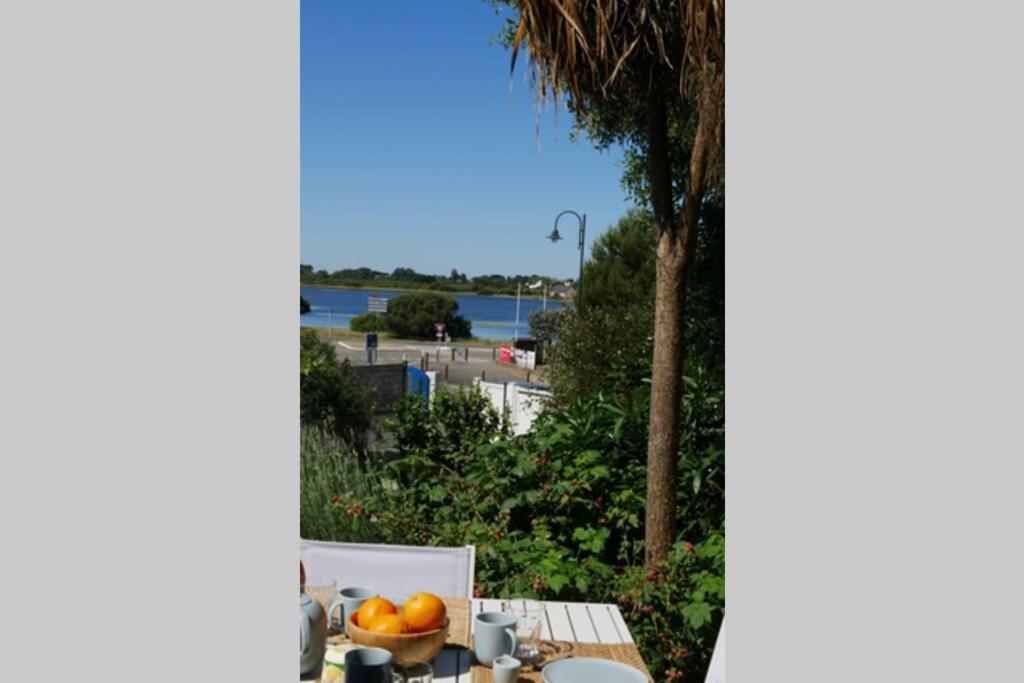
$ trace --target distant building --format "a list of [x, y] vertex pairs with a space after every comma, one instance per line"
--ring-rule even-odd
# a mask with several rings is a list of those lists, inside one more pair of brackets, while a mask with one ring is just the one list
[[549, 290], [549, 296], [556, 298], [572, 298], [575, 294], [574, 283], [571, 280], [560, 283], [551, 286]]
[[527, 289], [534, 290], [539, 288], [543, 286], [543, 284], [544, 284], [542, 280], [538, 280], [537, 282], [531, 283], [527, 285]]

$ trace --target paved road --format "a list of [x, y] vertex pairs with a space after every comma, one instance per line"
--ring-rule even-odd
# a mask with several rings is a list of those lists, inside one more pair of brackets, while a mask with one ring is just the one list
[[[404, 361], [418, 368], [423, 357], [427, 359], [427, 369], [441, 372], [442, 382], [447, 367], [447, 383], [451, 385], [470, 384], [473, 379], [485, 375], [487, 380], [502, 381], [523, 381], [527, 379], [527, 372], [513, 365], [503, 364], [496, 360], [501, 354], [496, 347], [454, 344], [419, 343], [396, 340], [389, 340], [381, 343], [377, 350], [376, 363], [400, 363]], [[333, 340], [339, 358], [348, 359], [354, 365], [367, 365], [367, 354], [362, 340], [355, 338]], [[452, 348], [457, 349], [456, 360], [452, 359]], [[468, 350], [468, 359], [464, 359], [463, 350]], [[535, 373], [531, 373], [530, 380], [536, 380]]]

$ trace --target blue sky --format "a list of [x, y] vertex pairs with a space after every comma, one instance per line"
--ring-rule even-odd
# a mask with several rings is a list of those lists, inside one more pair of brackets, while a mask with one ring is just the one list
[[542, 112], [538, 137], [535, 103], [522, 65], [510, 80], [508, 51], [490, 43], [503, 21], [484, 0], [446, 0], [442, 2], [360, 2], [349, 0], [302, 0], [301, 67], [301, 259], [320, 270], [365, 266], [387, 271], [402, 266], [430, 273], [448, 273], [453, 267], [470, 275], [532, 273], [574, 278], [578, 269], [576, 221], [569, 215], [559, 223], [566, 240], [554, 245], [545, 240], [557, 212], [569, 208], [588, 215], [588, 245], [631, 205], [621, 186], [620, 150], [599, 152], [585, 139], [576, 144], [569, 140], [571, 117], [563, 110], [555, 121], [550, 110]]

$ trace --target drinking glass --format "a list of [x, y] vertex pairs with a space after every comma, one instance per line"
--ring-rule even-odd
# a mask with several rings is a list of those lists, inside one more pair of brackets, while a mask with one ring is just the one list
[[517, 621], [516, 630], [518, 645], [516, 656], [521, 659], [530, 660], [536, 659], [540, 653], [540, 636], [545, 614], [543, 603], [527, 598], [515, 598], [505, 602], [503, 612], [516, 617]]
[[336, 591], [336, 581], [332, 578], [320, 576], [307, 576], [304, 588], [305, 593], [319, 602], [323, 608], [326, 615], [331, 605], [337, 598]]
[[405, 677], [406, 683], [432, 683], [433, 679], [433, 670], [430, 664], [420, 661], [411, 662], [406, 666], [402, 667]]

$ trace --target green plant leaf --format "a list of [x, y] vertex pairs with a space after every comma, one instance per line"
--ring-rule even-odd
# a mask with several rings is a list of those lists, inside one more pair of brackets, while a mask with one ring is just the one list
[[687, 620], [691, 627], [697, 629], [710, 621], [712, 616], [711, 607], [705, 602], [695, 602], [685, 605], [682, 609], [682, 614]]
[[548, 578], [548, 585], [557, 593], [561, 592], [561, 589], [565, 587], [569, 582], [569, 577], [563, 574], [554, 574]]

